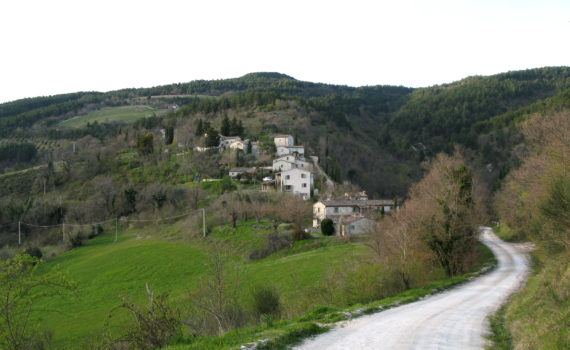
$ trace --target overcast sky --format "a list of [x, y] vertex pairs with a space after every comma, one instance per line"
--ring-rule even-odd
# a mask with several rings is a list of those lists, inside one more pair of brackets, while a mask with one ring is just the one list
[[310, 1], [280, 1], [262, 0], [205, 1], [41, 0], [1, 0], [0, 5], [0, 102], [27, 97], [82, 91], [107, 91], [130, 87], [146, 87], [202, 79], [218, 79], [238, 77], [251, 72], [272, 71], [287, 74], [301, 80], [354, 86], [373, 85], [399, 85], [421, 87], [451, 82], [471, 75], [486, 75], [535, 67], [570, 65], [570, 0], [561, 0], [385, 1]]

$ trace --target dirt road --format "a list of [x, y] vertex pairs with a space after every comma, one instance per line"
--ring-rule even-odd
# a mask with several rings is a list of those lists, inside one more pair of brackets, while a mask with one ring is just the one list
[[487, 316], [497, 310], [505, 300], [523, 284], [528, 270], [526, 249], [521, 246], [503, 242], [488, 228], [483, 228], [480, 240], [491, 248], [498, 260], [498, 267], [492, 272], [446, 292], [409, 304], [372, 315], [361, 317], [329, 332], [307, 341], [298, 348], [300, 349], [483, 349], [485, 342], [483, 335], [488, 331]]

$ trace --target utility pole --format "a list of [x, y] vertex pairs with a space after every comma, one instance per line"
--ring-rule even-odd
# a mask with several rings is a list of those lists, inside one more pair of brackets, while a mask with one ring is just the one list
[[117, 242], [117, 233], [118, 229], [117, 228], [118, 224], [118, 220], [116, 217], [115, 222], [115, 242]]
[[20, 227], [21, 222], [19, 220], [18, 225], [18, 242], [20, 246], [21, 244], [21, 225]]
[[202, 208], [203, 216], [203, 236], [205, 239], [206, 235], [206, 230], [205, 221], [206, 223], [205, 216], [205, 210], [206, 209]]
[[64, 225], [66, 224], [62, 223], [62, 239], [64, 243], [65, 241], [65, 231], [64, 227], [65, 227]]

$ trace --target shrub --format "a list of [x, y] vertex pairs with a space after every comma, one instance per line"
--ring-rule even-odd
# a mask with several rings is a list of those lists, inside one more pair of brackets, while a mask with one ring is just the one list
[[324, 235], [329, 236], [334, 235], [335, 231], [334, 223], [331, 219], [327, 218], [325, 218], [321, 223], [321, 231], [323, 234]]
[[252, 292], [253, 298], [253, 306], [255, 314], [259, 317], [266, 315], [277, 317], [280, 315], [281, 309], [281, 304], [279, 291], [275, 287], [269, 286], [262, 286], [257, 288]]
[[133, 316], [133, 321], [127, 329], [126, 333], [115, 339], [111, 339], [111, 345], [115, 347], [124, 345], [129, 348], [148, 349], [161, 348], [167, 344], [169, 340], [173, 339], [180, 334], [182, 324], [180, 320], [180, 314], [178, 309], [170, 306], [167, 294], [159, 295], [155, 296], [153, 291], [146, 285], [147, 294], [149, 295], [150, 306], [139, 306], [129, 301], [125, 301], [117, 308], [112, 310], [108, 317], [111, 318], [114, 312], [119, 309], [127, 310]]
[[41, 249], [38, 247], [29, 247], [23, 252], [26, 254], [32, 257], [39, 259], [41, 259], [43, 255]]
[[83, 238], [81, 234], [79, 233], [75, 234], [77, 235], [72, 235], [69, 240], [69, 244], [70, 248], [75, 248], [79, 247], [83, 245]]
[[278, 232], [272, 232], [267, 237], [267, 245], [265, 249], [257, 250], [253, 251], [250, 255], [250, 260], [255, 260], [262, 259], [279, 250], [290, 246], [290, 239], [289, 235], [281, 234]]
[[302, 229], [295, 229], [292, 234], [292, 237], [294, 241], [298, 241], [303, 240], [310, 238], [311, 238], [310, 234], [309, 234]]

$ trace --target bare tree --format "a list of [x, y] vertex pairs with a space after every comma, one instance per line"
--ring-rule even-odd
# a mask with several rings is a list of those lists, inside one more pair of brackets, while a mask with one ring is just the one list
[[229, 263], [229, 248], [220, 243], [213, 243], [209, 248], [209, 257], [205, 267], [206, 271], [206, 276], [200, 280], [200, 289], [191, 296], [191, 302], [194, 308], [204, 313], [202, 314], [194, 312], [191, 316], [185, 323], [198, 332], [203, 332], [210, 333], [211, 329], [209, 325], [209, 320], [213, 320], [215, 325], [216, 333], [220, 335], [243, 323], [245, 319], [238, 301], [238, 293], [240, 286], [240, 269], [234, 264]]

